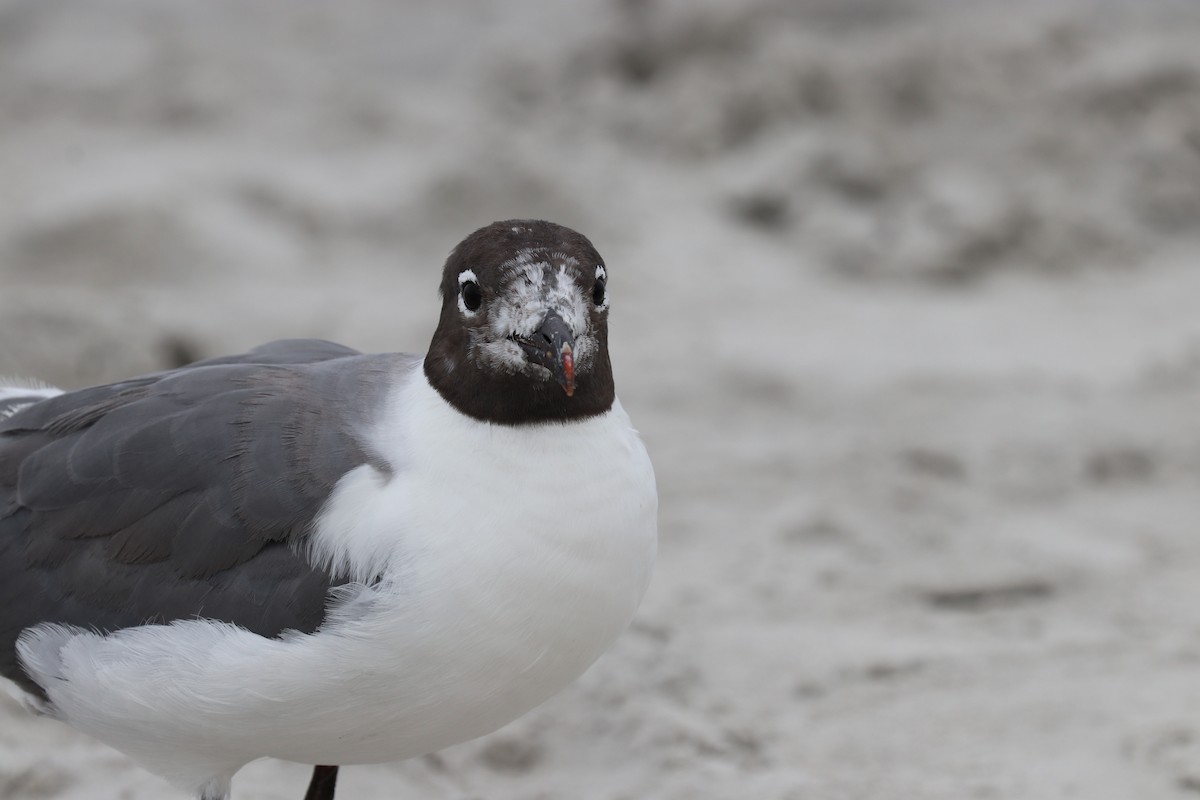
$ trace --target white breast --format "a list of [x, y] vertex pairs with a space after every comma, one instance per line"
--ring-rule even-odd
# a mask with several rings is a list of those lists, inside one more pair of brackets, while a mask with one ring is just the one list
[[341, 605], [317, 634], [266, 639], [226, 624], [198, 620], [130, 629], [106, 636], [49, 627], [28, 638], [30, 659], [53, 653], [40, 668], [53, 678], [52, 700], [71, 724], [123, 750], [149, 768], [183, 785], [209, 779], [258, 757], [270, 756], [307, 763], [370, 763], [414, 757], [489, 732], [531, 709], [582, 673], [628, 624], [646, 588], [655, 553], [657, 504], [651, 462], [621, 406], [584, 422], [512, 428], [479, 423], [450, 408], [429, 385], [418, 366], [369, 436], [391, 474], [364, 465], [344, 477], [319, 517], [311, 541], [314, 556], [362, 583], [347, 588]]
[[394, 406], [374, 436], [393, 471], [390, 477], [367, 465], [344, 478], [322, 516], [313, 542], [315, 556], [361, 582], [383, 577], [367, 613], [346, 623], [345, 631], [361, 632], [361, 650], [340, 649], [338, 669], [370, 664], [363, 710], [375, 723], [358, 720], [342, 764], [416, 754], [489, 732], [540, 703], [582, 673], [628, 624], [648, 584], [655, 551], [657, 502], [652, 469], [642, 444], [619, 403], [605, 415], [583, 422], [515, 428], [477, 422], [450, 408], [419, 374], [394, 399]]

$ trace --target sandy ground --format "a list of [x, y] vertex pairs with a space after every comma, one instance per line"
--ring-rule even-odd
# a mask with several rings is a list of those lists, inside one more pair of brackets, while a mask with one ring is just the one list
[[[436, 316], [435, 286], [445, 252], [472, 228], [498, 218], [544, 216], [588, 232], [610, 264], [617, 387], [653, 453], [661, 491], [661, 555], [656, 578], [633, 630], [573, 688], [498, 734], [413, 762], [345, 770], [343, 797], [484, 800], [760, 798], [771, 800], [1155, 800], [1200, 794], [1200, 89], [1200, 6], [1181, 0], [980, 3], [955, 0], [509, 2], [2, 0], [0, 17], [0, 368], [74, 387], [293, 335], [324, 336], [365, 349], [424, 350]], [[115, 751], [0, 703], [0, 799], [178, 797]], [[234, 783], [240, 799], [299, 798], [307, 768], [259, 761]]]

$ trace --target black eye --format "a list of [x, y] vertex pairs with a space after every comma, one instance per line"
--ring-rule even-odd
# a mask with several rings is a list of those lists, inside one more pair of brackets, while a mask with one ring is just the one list
[[481, 290], [478, 284], [474, 281], [468, 280], [461, 285], [461, 294], [464, 305], [469, 311], [476, 311], [480, 308], [483, 299]]
[[603, 306], [606, 300], [606, 276], [602, 275], [597, 276], [592, 293], [593, 304], [598, 307]]

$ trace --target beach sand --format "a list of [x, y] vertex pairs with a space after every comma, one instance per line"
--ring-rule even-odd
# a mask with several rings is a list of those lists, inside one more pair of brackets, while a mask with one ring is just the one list
[[[366, 350], [423, 351], [434, 326], [441, 261], [464, 234], [495, 219], [544, 216], [589, 234], [609, 266], [617, 392], [649, 445], [660, 487], [660, 557], [653, 584], [631, 631], [572, 688], [492, 736], [411, 762], [344, 769], [340, 796], [360, 800], [759, 800], [1155, 800], [1200, 794], [1200, 7], [1184, 1], [775, 0], [473, 3], [293, 0], [6, 0], [0, 13], [0, 369], [72, 388], [296, 336], [326, 337]], [[0, 799], [183, 798], [111, 749], [0, 700]], [[241, 800], [299, 800], [309, 768], [263, 760], [240, 772], [233, 789]]]

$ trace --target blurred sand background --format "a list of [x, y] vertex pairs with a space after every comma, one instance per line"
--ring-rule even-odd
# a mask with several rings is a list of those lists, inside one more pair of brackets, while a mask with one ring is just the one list
[[[964, 800], [1151, 800], [1200, 796], [1200, 4], [1186, 0], [1099, 0], [987, 3], [976, 0], [624, 0], [485, 2], [349, 0], [0, 0], [0, 370], [76, 387], [292, 336], [328, 337], [363, 349], [424, 351], [437, 314], [436, 285], [445, 253], [470, 230], [498, 218], [543, 216], [585, 231], [609, 262], [617, 390], [648, 442], [661, 482], [661, 555], [655, 580], [634, 629], [573, 688], [501, 732], [420, 761], [344, 770], [341, 797], [449, 800]], [[116, 753], [52, 722], [30, 718], [5, 699], [0, 705], [0, 799], [177, 798]], [[299, 800], [308, 768], [259, 761], [234, 782], [238, 799]]]

